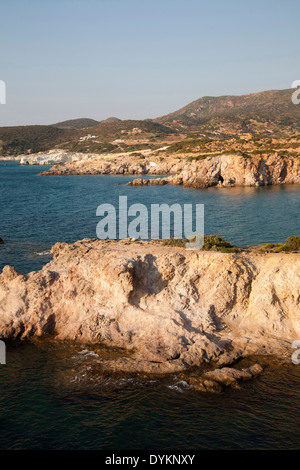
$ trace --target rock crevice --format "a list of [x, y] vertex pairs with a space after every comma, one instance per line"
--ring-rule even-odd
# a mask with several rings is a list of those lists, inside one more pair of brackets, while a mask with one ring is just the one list
[[300, 291], [300, 254], [260, 254], [256, 253], [228, 254], [213, 252], [193, 252], [146, 242], [107, 242], [86, 239], [70, 245], [58, 242], [52, 249], [53, 260], [40, 271], [25, 275], [8, 266], [4, 268], [0, 278], [0, 329], [2, 338], [27, 338], [52, 334], [58, 339], [68, 339], [92, 343], [100, 343], [113, 347], [123, 348], [132, 353], [130, 357], [116, 360], [113, 367], [125, 370], [142, 370], [150, 372], [169, 372], [199, 365], [212, 360], [220, 365], [230, 364], [239, 357], [255, 354], [291, 355], [290, 344], [300, 337], [299, 307]]

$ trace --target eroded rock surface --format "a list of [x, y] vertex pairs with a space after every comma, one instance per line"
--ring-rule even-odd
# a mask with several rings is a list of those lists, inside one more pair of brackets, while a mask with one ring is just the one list
[[13, 267], [6, 266], [0, 276], [0, 329], [2, 338], [24, 338], [54, 334], [59, 339], [69, 339], [123, 348], [130, 353], [110, 363], [109, 367], [114, 370], [162, 373], [180, 370], [210, 362], [223, 366], [233, 363], [237, 358], [257, 354], [275, 354], [288, 357], [292, 354], [291, 343], [300, 337], [299, 309], [300, 299], [300, 254], [261, 254], [249, 253], [227, 254], [215, 252], [194, 252], [179, 248], [165, 247], [158, 243], [101, 241], [86, 239], [72, 244], [58, 243], [52, 248], [53, 260], [40, 271], [27, 274], [18, 273]]
[[255, 156], [247, 158], [239, 155], [220, 155], [205, 158], [199, 161], [190, 161], [186, 159], [166, 158], [162, 160], [156, 157], [151, 157], [151, 161], [146, 160], [139, 160], [135, 157], [128, 156], [120, 158], [112, 157], [101, 158], [67, 163], [63, 165], [56, 165], [41, 174], [43, 175], [108, 174], [131, 175], [166, 175], [160, 178], [152, 179], [138, 178], [127, 184], [132, 185], [145, 185], [154, 184], [158, 185], [167, 184], [181, 185], [198, 188], [204, 188], [212, 186], [258, 186], [284, 184], [300, 184], [300, 158], [291, 156], [287, 158], [272, 154], [267, 157]]

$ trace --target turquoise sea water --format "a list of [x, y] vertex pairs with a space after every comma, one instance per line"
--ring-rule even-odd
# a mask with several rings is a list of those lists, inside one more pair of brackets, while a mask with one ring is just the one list
[[[124, 378], [102, 377], [93, 369], [93, 361], [98, 358], [87, 348], [73, 344], [43, 342], [15, 342], [7, 344], [7, 365], [0, 365], [0, 449], [245, 449], [300, 448], [300, 438], [296, 425], [300, 417], [300, 366], [287, 365], [266, 370], [265, 375], [240, 390], [229, 391], [217, 396], [203, 394], [190, 390], [176, 375], [162, 379], [128, 377]], [[0, 248], [0, 270], [8, 263], [23, 271], [37, 270], [50, 259], [49, 248], [57, 241], [71, 242], [84, 237], [96, 237], [96, 207], [103, 202], [117, 203], [119, 195], [127, 195], [129, 204], [139, 202], [148, 205], [152, 203], [205, 203], [205, 233], [216, 233], [239, 245], [281, 241], [291, 234], [299, 235], [300, 186], [195, 190], [172, 186], [129, 187], [124, 185], [131, 177], [91, 176], [41, 177], [37, 174], [46, 167], [29, 166], [21, 167], [13, 162], [0, 162], [0, 236], [5, 242]]]

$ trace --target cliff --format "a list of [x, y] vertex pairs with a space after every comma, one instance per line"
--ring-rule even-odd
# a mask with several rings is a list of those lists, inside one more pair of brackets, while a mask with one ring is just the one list
[[299, 308], [300, 298], [300, 254], [266, 254], [250, 252], [235, 254], [226, 254], [215, 252], [194, 252], [179, 248], [166, 247], [157, 242], [103, 241], [86, 239], [72, 244], [58, 243], [52, 248], [53, 260], [40, 271], [26, 275], [15, 271], [12, 267], [6, 266], [0, 276], [0, 330], [3, 339], [53, 335], [60, 340], [68, 339], [82, 342], [99, 343], [118, 348], [124, 348], [123, 357], [108, 361], [102, 360], [102, 366], [114, 370], [162, 373], [178, 371], [211, 362], [219, 366], [233, 363], [238, 358], [256, 354], [274, 354], [290, 359], [292, 352], [291, 343], [300, 337]]
[[46, 171], [40, 175], [109, 174], [136, 175], [167, 175], [163, 177], [152, 179], [136, 179], [127, 184], [134, 185], [161, 184], [174, 184], [200, 188], [204, 188], [217, 185], [224, 186], [259, 186], [277, 184], [300, 184], [300, 157], [287, 158], [276, 155], [269, 155], [268, 157], [254, 156], [250, 158], [237, 155], [221, 155], [209, 157], [202, 160], [193, 160], [170, 158], [162, 159], [151, 157], [151, 161], [143, 160], [128, 156], [121, 159], [109, 157], [96, 160], [80, 161], [57, 165]]
[[184, 165], [182, 169], [175, 174], [170, 176], [153, 180], [137, 179], [127, 184], [132, 185], [163, 184], [171, 184], [180, 185], [197, 188], [206, 188], [212, 186], [259, 186], [285, 184], [300, 184], [300, 158], [286, 158], [275, 156], [270, 156], [266, 158], [258, 157], [247, 158], [240, 156], [222, 155], [215, 157], [209, 157], [204, 160], [191, 162]]

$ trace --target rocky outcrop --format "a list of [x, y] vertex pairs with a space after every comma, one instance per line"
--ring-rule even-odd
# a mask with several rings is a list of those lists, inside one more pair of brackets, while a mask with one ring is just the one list
[[91, 154], [85, 154], [78, 152], [73, 152], [61, 149], [56, 149], [46, 152], [40, 152], [35, 154], [27, 155], [22, 155], [19, 157], [20, 161], [20, 165], [50, 165], [63, 164], [68, 162], [85, 161], [91, 158]]
[[127, 184], [129, 185], [168, 184], [183, 185], [188, 187], [203, 188], [214, 186], [228, 187], [233, 186], [261, 186], [277, 184], [300, 184], [300, 158], [287, 158], [271, 156], [265, 159], [261, 157], [246, 158], [241, 156], [222, 155], [218, 157], [211, 157], [199, 162], [192, 162], [184, 166], [182, 170], [175, 174], [170, 176], [151, 180], [141, 179], [137, 179]]
[[239, 388], [241, 383], [247, 381], [251, 380], [259, 376], [263, 373], [263, 369], [260, 364], [256, 363], [248, 368], [239, 370], [234, 368], [224, 367], [220, 369], [217, 369], [203, 373], [201, 376], [193, 376], [188, 379], [190, 387], [198, 391], [209, 392], [214, 393], [218, 393], [222, 392], [224, 388]]
[[[124, 355], [108, 363], [109, 370], [140, 371], [159, 373], [172, 372], [211, 362], [221, 366], [231, 364], [238, 358], [256, 354], [269, 354], [290, 357], [292, 352], [291, 343], [300, 337], [299, 309], [300, 299], [300, 254], [259, 254], [242, 252], [237, 254], [188, 251], [182, 248], [165, 247], [158, 242], [103, 241], [86, 239], [72, 244], [58, 243], [52, 248], [53, 260], [40, 271], [25, 275], [6, 265], [0, 277], [0, 329], [2, 338], [29, 338], [35, 336], [54, 335], [61, 340], [67, 339], [105, 345], [124, 349]], [[205, 379], [218, 381], [216, 377], [206, 375]]]
[[45, 175], [92, 174], [152, 175], [166, 175], [161, 178], [153, 179], [146, 179], [140, 178], [128, 183], [129, 185], [172, 184], [198, 188], [204, 188], [212, 186], [260, 186], [276, 184], [300, 184], [300, 157], [281, 157], [273, 154], [267, 157], [256, 156], [249, 158], [236, 155], [221, 155], [206, 158], [198, 161], [188, 161], [184, 159], [168, 158], [160, 159], [151, 157], [151, 161], [139, 160], [135, 157], [117, 158], [108, 157], [96, 160], [82, 161], [58, 165], [40, 174]]
[[84, 159], [63, 164], [58, 164], [40, 174], [43, 176], [56, 175], [85, 175], [89, 174], [94, 175], [151, 175], [176, 174], [184, 168], [185, 160], [171, 158], [165, 159], [154, 157], [148, 151], [144, 151], [143, 159], [126, 153], [109, 155], [86, 155]]

